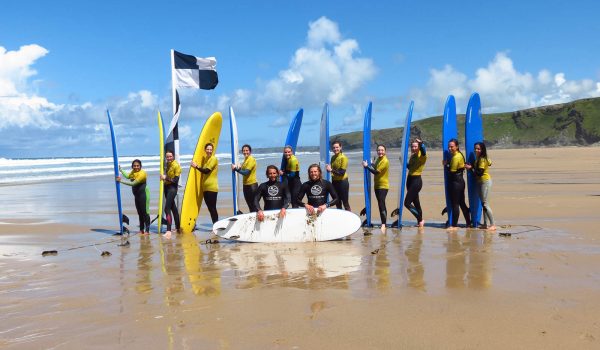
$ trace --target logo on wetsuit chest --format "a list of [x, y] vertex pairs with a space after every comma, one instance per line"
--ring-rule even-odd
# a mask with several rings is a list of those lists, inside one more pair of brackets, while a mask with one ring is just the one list
[[271, 186], [269, 186], [267, 190], [269, 195], [271, 196], [275, 196], [279, 194], [279, 188], [277, 186], [273, 185]]
[[321, 186], [319, 185], [313, 185], [310, 190], [312, 195], [317, 196], [321, 194], [323, 190]]

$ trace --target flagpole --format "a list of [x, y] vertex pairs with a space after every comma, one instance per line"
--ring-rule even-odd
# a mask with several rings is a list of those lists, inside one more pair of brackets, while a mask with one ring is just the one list
[[[175, 73], [174, 66], [175, 68], [174, 57], [174, 49], [171, 49], [171, 70], [172, 80], [171, 78], [172, 86], [172, 116], [174, 117], [176, 110], [177, 106], [176, 105], [176, 92], [177, 94], [175, 83]], [[180, 163], [179, 140], [174, 140], [174, 152], [175, 152], [174, 156], [178, 163]]]

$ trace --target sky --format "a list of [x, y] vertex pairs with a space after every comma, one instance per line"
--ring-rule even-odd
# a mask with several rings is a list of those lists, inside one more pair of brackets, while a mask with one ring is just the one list
[[224, 121], [218, 154], [229, 150], [228, 107], [232, 106], [236, 114], [240, 144], [248, 143], [255, 147], [282, 147], [291, 118], [303, 107], [304, 115], [299, 146], [318, 145], [318, 124], [324, 102], [330, 105], [330, 135], [361, 130], [366, 103], [373, 101], [373, 129], [401, 126], [411, 100], [415, 102], [413, 120], [441, 114], [448, 94], [456, 96], [458, 113], [464, 112], [470, 94], [480, 93], [484, 113], [503, 112], [600, 96], [599, 1], [458, 1], [453, 3], [446, 1], [228, 1], [96, 1], [3, 1], [0, 25], [0, 158], [80, 157], [112, 155], [106, 110], [111, 110], [121, 155], [153, 155], [159, 150], [156, 114], [160, 109], [168, 126], [172, 113], [170, 49], [200, 57], [216, 56], [219, 85], [213, 90], [180, 89], [181, 105], [180, 127], [181, 153], [191, 154], [205, 119], [217, 110], [223, 113]]

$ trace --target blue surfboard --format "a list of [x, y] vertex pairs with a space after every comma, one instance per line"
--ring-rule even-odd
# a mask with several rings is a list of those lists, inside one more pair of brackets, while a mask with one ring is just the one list
[[119, 220], [119, 233], [122, 234], [124, 233], [123, 220], [123, 216], [121, 196], [120, 187], [120, 182], [116, 181], [116, 177], [120, 176], [119, 169], [118, 154], [116, 140], [113, 123], [109, 110], [107, 110], [108, 121], [110, 127], [112, 146], [113, 157], [114, 173], [114, 178], [116, 191]]
[[[371, 124], [372, 102], [369, 102], [365, 112], [363, 130], [363, 160], [367, 162], [371, 166]], [[367, 227], [371, 227], [371, 175], [368, 169], [364, 168], [364, 179], [363, 183], [364, 185], [365, 217], [366, 215], [365, 224]]]
[[414, 105], [414, 101], [411, 101], [406, 115], [403, 133], [401, 143], [400, 159], [401, 169], [401, 173], [399, 194], [398, 217], [397, 226], [398, 228], [402, 227], [402, 222], [403, 204], [405, 195], [405, 191], [407, 172], [407, 167], [409, 151], [410, 139], [410, 134], [412, 115]]
[[[301, 107], [293, 119], [290, 125], [286, 139], [284, 147], [290, 145], [292, 148], [293, 153], [295, 153], [298, 141], [300, 129], [301, 127], [303, 115], [303, 110]], [[282, 157], [281, 170], [285, 169], [287, 162], [286, 157]]]
[[[473, 93], [469, 100], [466, 112], [465, 127], [465, 145], [466, 159], [467, 163], [474, 165], [475, 163], [475, 159], [474, 146], [476, 142], [483, 142], [483, 126], [482, 122], [480, 97], [478, 93]], [[478, 193], [476, 175], [471, 171], [467, 171], [467, 180], [469, 203], [471, 222], [474, 227], [478, 226], [482, 210], [482, 205]]]
[[[238, 164], [239, 152], [237, 126], [234, 112], [232, 107], [230, 105], [229, 110], [230, 131], [231, 147], [231, 159], [232, 164]], [[239, 180], [238, 173], [232, 169], [232, 186], [233, 208], [233, 216], [238, 215], [238, 204]]]
[[[449, 95], [445, 104], [442, 126], [442, 141], [443, 159], [450, 163], [451, 156], [448, 148], [448, 144], [450, 140], [457, 137], [457, 128], [456, 105], [454, 95]], [[448, 223], [451, 224], [453, 216], [452, 205], [450, 197], [450, 182], [448, 170], [444, 166], [444, 181], [446, 205], [448, 219]]]
[[326, 180], [330, 181], [331, 174], [327, 172], [326, 167], [327, 164], [330, 164], [330, 155], [329, 132], [329, 110], [328, 105], [329, 104], [325, 103], [322, 114], [321, 118], [320, 127], [320, 161], [319, 163], [321, 168], [322, 174], [326, 174], [325, 175]]

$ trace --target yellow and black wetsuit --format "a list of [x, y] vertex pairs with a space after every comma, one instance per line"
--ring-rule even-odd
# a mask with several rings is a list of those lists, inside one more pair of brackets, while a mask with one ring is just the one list
[[451, 157], [450, 162], [446, 165], [446, 169], [449, 173], [450, 187], [450, 196], [452, 207], [452, 219], [451, 226], [456, 227], [458, 223], [459, 213], [459, 207], [462, 212], [468, 228], [471, 225], [469, 209], [466, 204], [465, 199], [465, 184], [463, 176], [465, 165], [465, 157], [458, 149]]
[[344, 209], [350, 211], [349, 198], [349, 184], [347, 171], [348, 163], [348, 157], [341, 152], [339, 154], [335, 154], [331, 159], [331, 163], [332, 183], [334, 188], [338, 195], [339, 200], [336, 204], [337, 209], [342, 209], [343, 204]]
[[287, 161], [286, 166], [284, 171], [285, 173], [284, 178], [283, 176], [284, 181], [287, 181], [288, 188], [290, 192], [292, 204], [292, 208], [297, 208], [298, 206], [297, 199], [300, 188], [302, 184], [300, 179], [299, 170], [300, 168], [299, 163], [295, 155], [291, 155], [291, 157]]
[[202, 173], [201, 180], [204, 200], [211, 217], [212, 222], [214, 223], [218, 221], [218, 213], [216, 208], [218, 191], [218, 161], [214, 155], [210, 157], [203, 156], [200, 165], [195, 168]]
[[374, 175], [374, 190], [375, 194], [378, 204], [382, 226], [386, 225], [387, 211], [385, 201], [389, 188], [389, 161], [385, 155], [381, 157], [378, 157], [374, 164], [366, 168]]
[[492, 186], [492, 181], [491, 177], [489, 173], [489, 168], [492, 164], [491, 160], [486, 157], [481, 157], [476, 159], [475, 166], [473, 170], [476, 176], [478, 184], [478, 194], [482, 204], [484, 223], [482, 223], [486, 226], [494, 226], [494, 220], [492, 210], [489, 204], [488, 197], [489, 192]]
[[135, 206], [138, 214], [140, 229], [142, 231], [148, 233], [150, 225], [149, 206], [150, 197], [149, 190], [146, 185], [147, 175], [145, 171], [141, 169], [137, 172], [133, 171], [129, 174], [120, 169], [121, 173], [127, 180], [121, 178], [121, 183], [132, 187], [132, 192], [134, 196]]
[[256, 208], [254, 203], [254, 199], [258, 186], [256, 178], [256, 162], [255, 158], [250, 154], [244, 161], [240, 167], [235, 170], [243, 175], [243, 191], [244, 197], [250, 211], [251, 212], [257, 212], [257, 208]]
[[414, 215], [419, 223], [423, 220], [422, 215], [422, 209], [420, 204], [419, 193], [422, 188], [422, 182], [421, 175], [425, 166], [427, 159], [426, 149], [425, 144], [421, 142], [419, 145], [419, 150], [416, 154], [412, 154], [407, 164], [408, 172], [406, 187], [407, 191], [403, 205]]
[[179, 164], [176, 160], [174, 160], [166, 164], [166, 178], [164, 182], [165, 204], [164, 212], [167, 216], [167, 231], [171, 231], [172, 222], [171, 218], [175, 221], [175, 229], [179, 230], [180, 226], [180, 220], [177, 206], [175, 202], [175, 199], [177, 195], [178, 187], [178, 183], [181, 173], [181, 168]]

